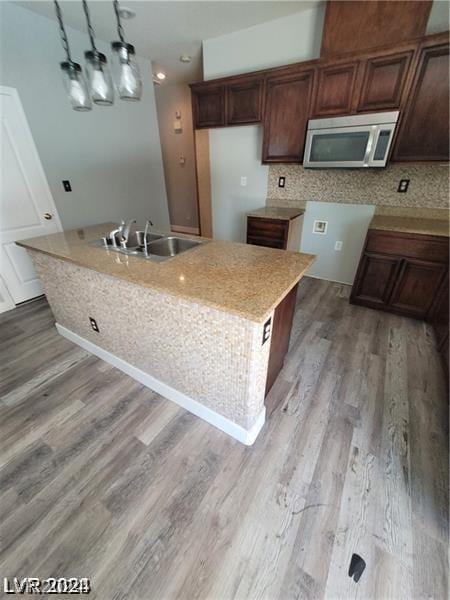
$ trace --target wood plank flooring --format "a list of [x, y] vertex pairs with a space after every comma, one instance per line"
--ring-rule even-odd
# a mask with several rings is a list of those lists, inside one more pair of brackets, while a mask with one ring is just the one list
[[[350, 287], [306, 278], [300, 284], [290, 348], [285, 365], [270, 394], [282, 399], [253, 447], [245, 447], [57, 335], [48, 303], [43, 298], [0, 316], [0, 516], [0, 576], [91, 577], [93, 589], [89, 597], [101, 600], [184, 600], [393, 599], [448, 598], [448, 404], [445, 380], [430, 328], [424, 323], [348, 304]], [[352, 553], [358, 553], [368, 564], [358, 584], [347, 575]]]

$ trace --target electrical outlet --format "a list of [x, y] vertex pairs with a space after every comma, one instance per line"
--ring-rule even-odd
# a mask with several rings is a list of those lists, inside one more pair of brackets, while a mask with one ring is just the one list
[[270, 338], [271, 330], [271, 318], [269, 318], [264, 324], [263, 328], [263, 332], [262, 345], [264, 345], [266, 341]]
[[285, 186], [285, 178], [284, 176], [280, 176], [278, 179], [278, 187], [280, 188], [284, 188]]
[[247, 185], [247, 177], [245, 176], [241, 176], [240, 180], [240, 184], [243, 188], [244, 187]]
[[343, 242], [341, 241], [336, 241], [334, 247], [335, 251], [340, 251], [342, 250]]
[[98, 333], [99, 331], [99, 329], [97, 323], [95, 319], [91, 317], [89, 317], [89, 322], [90, 320], [91, 327], [94, 331]]
[[406, 193], [408, 189], [410, 181], [409, 179], [401, 179], [398, 186], [397, 192], [402, 193]]
[[69, 180], [63, 180], [62, 182], [64, 190], [67, 192], [71, 192], [72, 190], [71, 185]]

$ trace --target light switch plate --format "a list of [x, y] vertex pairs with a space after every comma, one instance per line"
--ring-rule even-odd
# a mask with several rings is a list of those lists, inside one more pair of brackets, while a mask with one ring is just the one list
[[247, 185], [247, 177], [245, 176], [241, 176], [240, 180], [240, 184], [243, 188], [244, 187]]

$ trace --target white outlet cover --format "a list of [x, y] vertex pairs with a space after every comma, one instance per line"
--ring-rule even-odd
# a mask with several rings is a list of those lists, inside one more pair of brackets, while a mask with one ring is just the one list
[[316, 234], [320, 234], [324, 235], [327, 233], [328, 223], [327, 221], [317, 220], [315, 220], [313, 226], [313, 233]]
[[241, 176], [240, 181], [240, 185], [244, 187], [247, 185], [247, 177], [245, 176]]
[[335, 244], [334, 248], [336, 251], [340, 251], [342, 250], [343, 242], [341, 241], [336, 241]]

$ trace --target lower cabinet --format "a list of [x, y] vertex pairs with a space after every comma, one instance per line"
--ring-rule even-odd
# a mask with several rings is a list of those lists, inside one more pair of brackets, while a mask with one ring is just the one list
[[303, 223], [303, 214], [301, 214], [289, 219], [281, 219], [251, 216], [247, 216], [247, 243], [250, 244], [295, 251], [299, 251], [301, 240], [301, 234]]
[[351, 293], [351, 302], [416, 318], [428, 319], [437, 296], [448, 272], [448, 239], [444, 237], [373, 230], [369, 230]]

